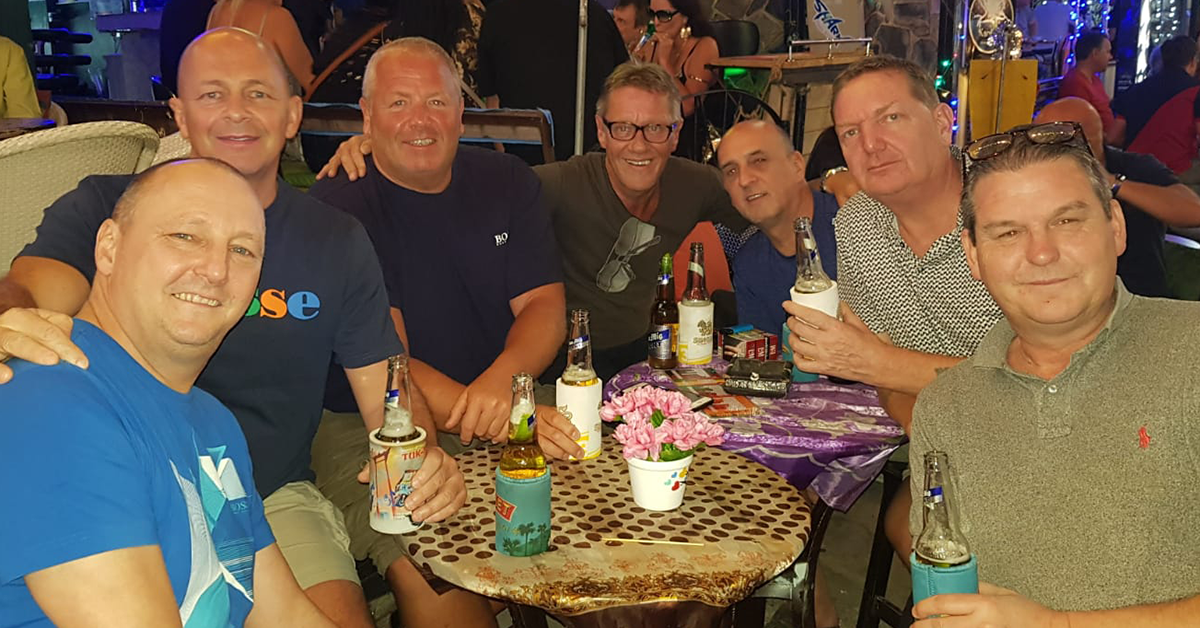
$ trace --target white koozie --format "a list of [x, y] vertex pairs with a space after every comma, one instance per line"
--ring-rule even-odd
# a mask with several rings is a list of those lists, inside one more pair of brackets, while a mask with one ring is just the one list
[[835, 318], [838, 318], [838, 309], [839, 299], [837, 285], [835, 281], [832, 287], [819, 293], [800, 293], [796, 291], [794, 287], [790, 290], [791, 300], [795, 303], [815, 309]]
[[574, 386], [566, 384], [560, 377], [556, 382], [556, 408], [580, 431], [580, 437], [576, 442], [584, 451], [584, 460], [597, 458], [600, 454], [602, 442], [600, 408], [602, 400], [602, 381], [586, 386]]

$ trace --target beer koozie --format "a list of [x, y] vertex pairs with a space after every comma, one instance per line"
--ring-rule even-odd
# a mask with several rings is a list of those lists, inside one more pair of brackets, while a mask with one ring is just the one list
[[529, 479], [515, 479], [504, 476], [497, 467], [495, 473], [496, 479], [495, 528], [495, 549], [505, 555], [520, 557], [532, 556], [547, 551], [551, 534], [551, 478], [549, 468], [543, 476]]
[[976, 556], [972, 554], [970, 560], [964, 564], [946, 568], [938, 567], [918, 562], [915, 552], [910, 554], [910, 564], [912, 573], [913, 595], [914, 605], [927, 598], [942, 594], [973, 594], [978, 593], [978, 577]]

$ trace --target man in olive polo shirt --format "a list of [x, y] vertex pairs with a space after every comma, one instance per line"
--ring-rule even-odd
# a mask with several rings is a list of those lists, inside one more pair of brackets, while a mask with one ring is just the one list
[[[1059, 144], [1035, 144], [1015, 133], [1012, 146], [985, 160], [971, 162], [963, 193], [963, 244], [972, 273], [983, 282], [1005, 315], [968, 360], [946, 371], [922, 392], [915, 407], [910, 464], [920, 470], [925, 452], [936, 449], [948, 453], [955, 474], [961, 530], [979, 560], [981, 595], [938, 595], [915, 606], [916, 628], [944, 626], [1086, 627], [1097, 626], [1196, 626], [1200, 615], [1200, 465], [1200, 369], [1191, 350], [1200, 342], [1200, 304], [1133, 296], [1116, 277], [1116, 262], [1125, 247], [1125, 221], [1100, 164], [1088, 153], [1081, 131], [1067, 141], [1071, 125], [1058, 123], [1067, 129]], [[915, 536], [921, 529], [921, 495], [914, 488], [910, 524]]]

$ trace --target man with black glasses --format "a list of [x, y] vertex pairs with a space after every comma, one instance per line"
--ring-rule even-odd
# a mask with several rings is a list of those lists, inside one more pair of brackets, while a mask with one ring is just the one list
[[741, 231], [747, 224], [731, 205], [717, 169], [673, 156], [681, 121], [678, 83], [658, 65], [630, 63], [622, 64], [609, 76], [597, 105], [596, 126], [603, 152], [594, 152], [537, 168], [562, 253], [568, 307], [590, 309], [594, 366], [603, 379], [646, 357], [650, 306], [654, 299], [658, 262], [664, 253], [674, 253], [697, 223], [708, 220]]

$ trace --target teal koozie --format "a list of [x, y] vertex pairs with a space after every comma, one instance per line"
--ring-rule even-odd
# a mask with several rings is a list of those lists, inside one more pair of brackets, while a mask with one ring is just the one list
[[[780, 336], [781, 359], [792, 364], [793, 355], [788, 342], [790, 332], [785, 319]], [[803, 371], [791, 364], [792, 380], [794, 382], [806, 383], [818, 381], [820, 375]]]
[[549, 469], [541, 476], [529, 479], [515, 479], [504, 476], [498, 466], [496, 470], [495, 537], [495, 547], [498, 552], [511, 556], [521, 557], [532, 556], [547, 551], [551, 534], [551, 478]]
[[910, 554], [914, 604], [935, 595], [960, 593], [973, 594], [978, 593], [979, 584], [976, 558], [973, 553], [969, 561], [961, 565], [945, 568], [925, 564], [918, 561], [915, 552]]

